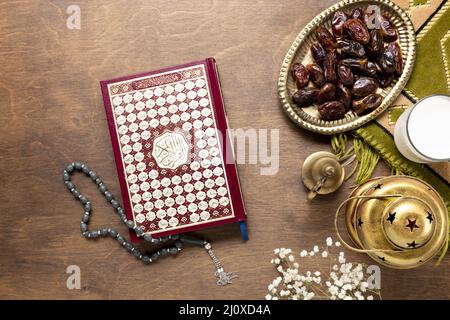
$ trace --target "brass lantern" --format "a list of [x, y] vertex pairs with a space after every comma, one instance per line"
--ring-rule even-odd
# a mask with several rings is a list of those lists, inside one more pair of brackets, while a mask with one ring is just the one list
[[[436, 190], [422, 180], [408, 176], [389, 176], [370, 180], [353, 190], [349, 198], [340, 205], [336, 214], [335, 225], [337, 229], [338, 215], [340, 210], [345, 204], [345, 221], [348, 232], [356, 248], [350, 246], [344, 241], [342, 242], [355, 251], [367, 253], [372, 259], [388, 267], [402, 269], [415, 268], [425, 263], [437, 254], [448, 240], [448, 211], [444, 202]], [[342, 239], [338, 232], [339, 238]]]

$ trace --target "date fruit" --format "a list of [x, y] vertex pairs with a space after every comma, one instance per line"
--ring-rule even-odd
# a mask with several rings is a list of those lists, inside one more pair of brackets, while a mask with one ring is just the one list
[[365, 45], [366, 44], [368, 43], [370, 39], [370, 35], [367, 28], [363, 22], [359, 19], [352, 18], [352, 19], [347, 20], [345, 24], [344, 25], [344, 29], [350, 36], [353, 40]]
[[332, 34], [324, 27], [320, 26], [316, 28], [316, 35], [318, 40], [323, 47], [327, 51], [331, 51], [335, 49], [336, 45], [335, 40]]
[[377, 76], [377, 79], [380, 87], [385, 88], [389, 86], [393, 81], [394, 79], [394, 75], [392, 74], [382, 73]]
[[372, 29], [370, 32], [370, 40], [367, 46], [367, 51], [369, 56], [375, 59], [377, 59], [381, 54], [383, 50], [383, 43], [382, 36], [380, 30], [376, 29]]
[[353, 101], [352, 106], [353, 109], [358, 115], [369, 112], [375, 109], [380, 105], [381, 105], [382, 101], [383, 100], [381, 96], [377, 94], [371, 94], [359, 100]]
[[394, 56], [395, 72], [396, 75], [399, 76], [401, 75], [403, 68], [403, 60], [400, 46], [399, 45], [396, 41], [395, 43], [390, 43], [385, 50], [386, 51], [392, 52], [393, 56]]
[[363, 74], [366, 72], [367, 68], [368, 61], [367, 58], [362, 58], [358, 59], [352, 58], [346, 58], [348, 59], [344, 59], [340, 62], [345, 66], [348, 67], [353, 71], [357, 73]]
[[342, 39], [344, 40], [338, 40], [337, 43], [337, 47], [339, 50], [342, 56], [347, 57], [360, 58], [364, 56], [365, 54], [365, 50], [363, 45], [358, 42], [347, 39]]
[[325, 78], [326, 82], [329, 82], [336, 83], [337, 81], [336, 69], [337, 65], [337, 56], [336, 51], [332, 51], [327, 53], [325, 60], [323, 63], [324, 73]]
[[325, 50], [320, 43], [317, 42], [311, 46], [311, 53], [313, 57], [316, 62], [320, 63], [324, 61], [326, 57], [326, 52]]
[[320, 90], [317, 96], [317, 102], [320, 104], [332, 100], [334, 100], [336, 95], [336, 88], [334, 84], [330, 83], [326, 83]]
[[306, 66], [310, 76], [310, 80], [318, 87], [322, 87], [325, 83], [325, 78], [323, 70], [318, 64], [314, 63]]
[[351, 107], [352, 103], [352, 96], [350, 91], [345, 85], [341, 83], [340, 82], [336, 88], [336, 98], [343, 103], [347, 110]]
[[373, 79], [368, 77], [362, 77], [360, 78], [354, 82], [351, 92], [353, 96], [358, 97], [364, 97], [370, 94], [375, 92], [378, 88], [377, 82]]
[[333, 33], [336, 38], [341, 38], [343, 35], [343, 27], [346, 21], [347, 21], [347, 17], [345, 13], [341, 11], [336, 11], [332, 19], [331, 26], [332, 24], [332, 29]]
[[383, 37], [383, 40], [387, 42], [392, 42], [396, 40], [397, 40], [398, 36], [397, 29], [388, 17], [384, 15], [383, 14], [380, 18], [380, 27], [381, 33]]
[[299, 107], [304, 108], [302, 107], [307, 107], [315, 103], [319, 90], [315, 88], [307, 87], [305, 88], [299, 89], [292, 97], [293, 102]]
[[347, 110], [346, 109], [343, 103], [339, 101], [331, 101], [321, 104], [318, 108], [318, 110], [320, 115], [323, 120], [331, 121], [340, 119], [344, 117]]
[[308, 85], [309, 81], [309, 74], [306, 68], [300, 63], [295, 63], [293, 67], [293, 75], [296, 82], [298, 88], [302, 88]]
[[342, 64], [339, 64], [337, 73], [338, 73], [339, 80], [346, 86], [352, 86], [354, 81], [354, 77], [352, 72], [350, 68]]
[[377, 63], [369, 61], [368, 61], [366, 66], [365, 71], [364, 69], [365, 74], [371, 77], [375, 77], [379, 74], [383, 72], [382, 71], [380, 67]]
[[380, 65], [384, 72], [389, 73], [394, 73], [396, 68], [395, 61], [395, 54], [392, 50], [388, 50], [389, 47], [385, 47], [381, 55], [380, 60]]
[[350, 18], [355, 19], [361, 19], [362, 21], [363, 17], [363, 13], [362, 9], [358, 8], [354, 8], [356, 9], [353, 9], [350, 15]]

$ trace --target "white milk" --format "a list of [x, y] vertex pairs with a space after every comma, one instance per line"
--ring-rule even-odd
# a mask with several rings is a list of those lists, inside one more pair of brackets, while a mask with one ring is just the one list
[[412, 161], [420, 163], [439, 162], [450, 161], [450, 96], [442, 95], [432, 95], [421, 100], [401, 115], [398, 120], [395, 127], [394, 137], [396, 145], [400, 152], [407, 158]]

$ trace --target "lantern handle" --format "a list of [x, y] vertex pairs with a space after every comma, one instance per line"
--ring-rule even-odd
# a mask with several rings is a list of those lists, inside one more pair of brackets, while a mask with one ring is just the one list
[[340, 241], [349, 249], [353, 251], [361, 253], [378, 252], [400, 252], [405, 250], [399, 249], [395, 250], [391, 249], [360, 249], [352, 246], [345, 241], [340, 234], [338, 227], [338, 220], [340, 212], [343, 206], [348, 202], [352, 200], [359, 199], [380, 199], [390, 197], [396, 197], [401, 198], [406, 196], [401, 194], [391, 194], [387, 195], [371, 196], [369, 195], [365, 196], [363, 195], [350, 197], [343, 201], [338, 207], [336, 211], [334, 222], [335, 230]]

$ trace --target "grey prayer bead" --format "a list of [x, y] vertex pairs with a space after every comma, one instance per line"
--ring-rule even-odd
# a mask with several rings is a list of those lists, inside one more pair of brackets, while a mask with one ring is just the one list
[[152, 241], [152, 238], [150, 234], [146, 234], [143, 236], [144, 240], [148, 241]]
[[134, 228], [135, 224], [134, 225], [134, 221], [130, 220], [129, 219], [126, 223], [126, 224], [130, 229], [133, 228]]
[[115, 207], [115, 209], [119, 207], [119, 204], [117, 200], [111, 200], [111, 204], [114, 209]]
[[87, 227], [86, 223], [82, 222], [80, 224], [80, 229], [82, 232], [87, 231]]
[[89, 202], [88, 202], [84, 205], [84, 209], [86, 212], [90, 212], [92, 207], [91, 203]]
[[176, 248], [181, 249], [182, 247], [182, 242], [180, 241], [176, 241], [174, 244]]
[[93, 171], [92, 170], [89, 174], [91, 178], [91, 179], [95, 181], [98, 177], [96, 173]]
[[74, 165], [72, 164], [68, 164], [70, 165], [67, 165], [65, 170], [69, 173], [73, 172], [74, 168]]
[[89, 167], [84, 164], [83, 164], [81, 168], [82, 172], [86, 173], [84, 174], [89, 174], [90, 170]]
[[178, 249], [174, 247], [173, 247], [169, 249], [171, 255], [172, 254], [173, 255], [177, 253], [178, 251]]
[[138, 258], [142, 255], [139, 250], [135, 250], [134, 249], [133, 254], [136, 258]]
[[131, 243], [127, 242], [126, 242], [125, 246], [128, 250], [132, 250], [133, 249], [133, 245]]
[[144, 234], [144, 229], [140, 227], [138, 229], [137, 227], [135, 231], [137, 235], [138, 236], [142, 236], [143, 232]]
[[110, 201], [114, 198], [113, 197], [111, 193], [112, 192], [106, 191], [104, 194], [107, 200]]
[[107, 188], [105, 184], [103, 183], [102, 182], [99, 186], [99, 190], [103, 193], [105, 193], [107, 190]]
[[117, 235], [117, 231], [113, 229], [109, 230], [109, 234], [113, 237], [116, 237]]
[[70, 177], [69, 173], [65, 172], [63, 174], [63, 180], [66, 181], [70, 181]]
[[72, 195], [77, 198], [78, 196], [79, 198], [80, 192], [78, 190], [74, 189], [73, 188]]
[[79, 198], [79, 199], [82, 204], [86, 204], [88, 201], [88, 199], [84, 196], [81, 195]]
[[85, 212], [82, 217], [82, 221], [86, 223], [88, 222], [90, 217], [89, 213]]
[[150, 257], [152, 261], [156, 261], [159, 257], [159, 255], [155, 253], [150, 256]]
[[150, 257], [145, 255], [142, 257], [142, 261], [145, 263], [149, 263], [150, 261]]
[[105, 227], [104, 227], [100, 229], [100, 233], [103, 237], [104, 236], [108, 234], [108, 229]]
[[76, 170], [80, 170], [82, 166], [83, 165], [79, 162], [75, 162], [74, 166]]
[[67, 188], [70, 190], [73, 188], [74, 188], [74, 184], [72, 182], [68, 181], [65, 182]]

